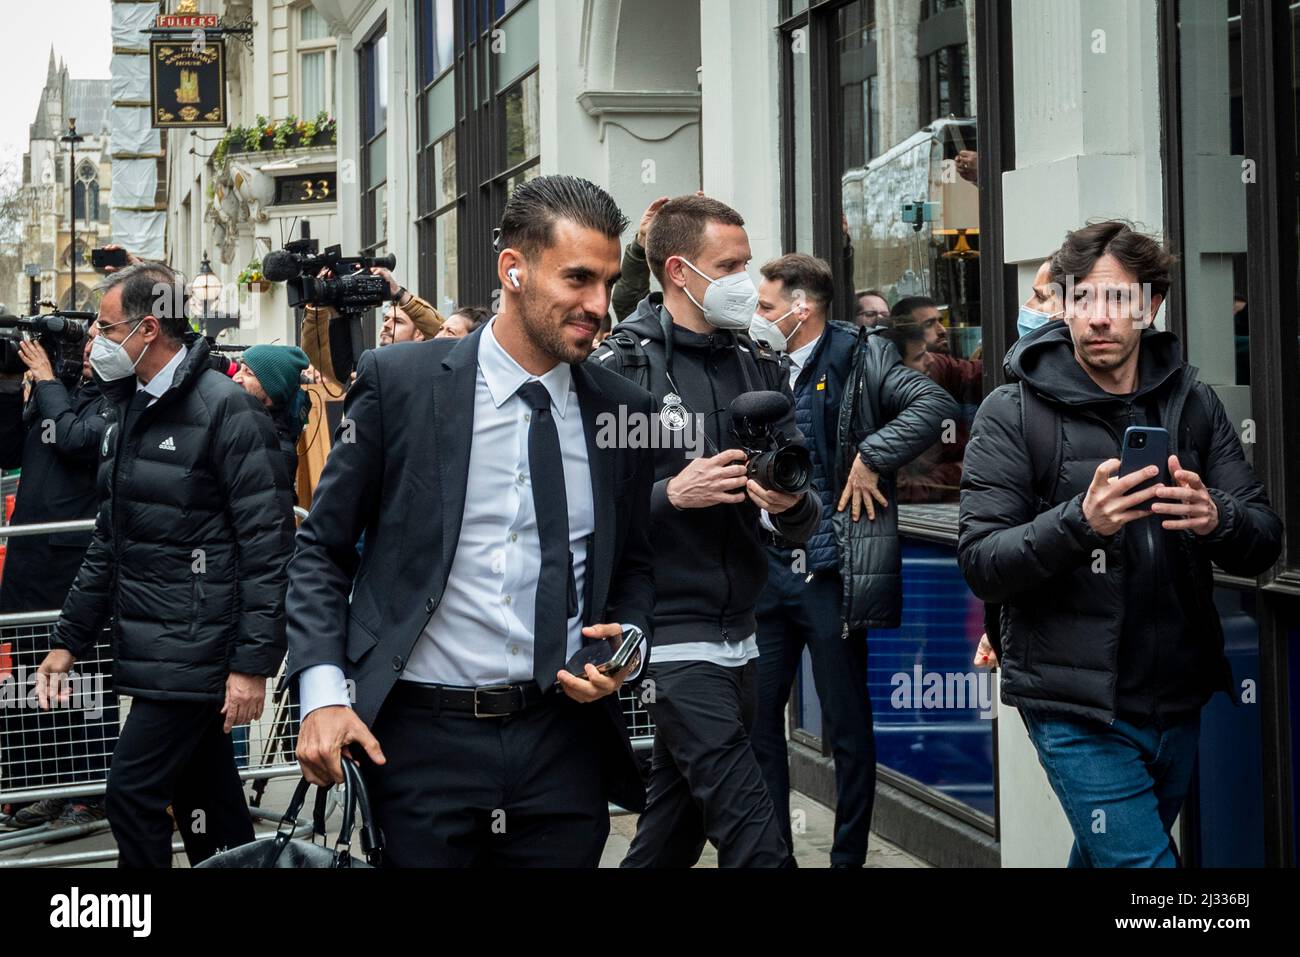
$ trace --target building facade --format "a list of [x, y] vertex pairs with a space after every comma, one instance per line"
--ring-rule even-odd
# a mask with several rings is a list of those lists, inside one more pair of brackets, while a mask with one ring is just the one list
[[[814, 252], [832, 264], [846, 318], [859, 290], [932, 295], [943, 307], [953, 354], [976, 374], [962, 410], [967, 424], [983, 395], [1004, 381], [1002, 364], [1035, 269], [1072, 228], [1099, 217], [1123, 217], [1160, 236], [1181, 256], [1176, 286], [1157, 321], [1182, 337], [1189, 358], [1223, 399], [1288, 525], [1300, 528], [1300, 450], [1284, 438], [1300, 429], [1297, 383], [1296, 6], [1261, 0], [287, 0], [225, 3], [255, 20], [252, 54], [232, 56], [231, 113], [244, 125], [324, 110], [338, 119], [332, 144], [224, 152], [216, 163], [201, 135], [171, 145], [170, 249], [192, 269], [206, 247], [223, 277], [290, 238], [306, 217], [315, 236], [354, 252], [395, 254], [398, 278], [441, 308], [493, 304], [496, 285], [492, 233], [511, 188], [539, 173], [576, 173], [608, 188], [634, 222], [652, 198], [702, 189], [743, 212], [756, 264], [788, 251]], [[1064, 865], [1071, 837], [1016, 715], [997, 703], [996, 682], [970, 670], [983, 612], [963, 582], [955, 560], [958, 457], [898, 504], [905, 543], [904, 626], [870, 634], [870, 676], [882, 777], [875, 824], [884, 835], [937, 864]], [[1258, 582], [1219, 577], [1216, 592], [1240, 693], [1235, 705], [1220, 696], [1205, 710], [1200, 773], [1177, 832], [1187, 861], [1205, 865], [1295, 863], [1296, 808], [1293, 785], [1300, 650], [1300, 533], [1291, 528], [1284, 560]], [[834, 798], [815, 691], [804, 679], [790, 701], [791, 759], [797, 787], [828, 802]], [[272, 202], [281, 174], [334, 170], [332, 194], [305, 211]], [[257, 294], [262, 318], [241, 328], [242, 341], [294, 341], [295, 326], [278, 290]], [[930, 706], [931, 676], [949, 689]]]
[[[62, 308], [74, 308], [73, 277], [76, 273], [75, 308], [92, 310], [97, 299], [94, 276], [87, 251], [111, 241], [110, 212], [112, 179], [109, 122], [109, 80], [71, 78], [67, 67], [51, 49], [46, 80], [29, 131], [28, 150], [23, 154], [21, 195], [25, 218], [18, 241], [22, 265], [35, 265], [42, 299], [53, 300]], [[4, 295], [14, 313], [25, 312], [29, 299], [28, 275], [22, 274]], [[71, 118], [82, 141], [72, 144], [63, 140]], [[73, 246], [73, 213], [77, 240]]]

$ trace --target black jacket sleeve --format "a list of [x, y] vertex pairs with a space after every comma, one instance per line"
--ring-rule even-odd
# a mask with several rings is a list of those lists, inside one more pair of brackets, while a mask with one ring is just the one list
[[381, 385], [374, 350], [365, 351], [358, 362], [357, 377], [346, 396], [343, 415], [312, 500], [311, 510], [298, 532], [294, 556], [290, 562], [287, 607], [289, 654], [288, 680], [308, 667], [320, 664], [344, 665], [349, 612], [349, 599], [360, 560], [356, 545], [367, 525], [377, 513], [384, 468], [384, 425], [381, 410]]
[[110, 491], [100, 506], [93, 535], [75, 579], [66, 598], [59, 618], [54, 627], [51, 639], [51, 647], [67, 649], [76, 658], [82, 658], [96, 642], [109, 620], [112, 611], [111, 598], [114, 565], [111, 532], [112, 501]]
[[41, 420], [54, 423], [54, 445], [60, 454], [75, 462], [93, 464], [99, 460], [100, 444], [106, 428], [106, 420], [101, 413], [101, 402], [85, 402], [79, 410], [73, 406], [73, 398], [62, 383], [56, 380], [48, 380], [36, 384], [33, 395], [38, 411], [38, 428]]
[[878, 474], [893, 474], [914, 459], [937, 441], [948, 422], [955, 422], [959, 409], [949, 393], [927, 376], [904, 365], [892, 343], [884, 343], [887, 353], [881, 361], [884, 366], [884, 376], [877, 376], [879, 404], [885, 423], [859, 442], [858, 451], [864, 463]]
[[[650, 448], [630, 449], [626, 454], [637, 456], [636, 472], [620, 496], [626, 495], [630, 501], [630, 518], [618, 567], [614, 569], [605, 611], [610, 622], [640, 627], [647, 637], [647, 643], [652, 638], [655, 595], [654, 555], [650, 532], [650, 498], [654, 482], [655, 460], [654, 450]], [[646, 416], [652, 415], [652, 401], [647, 394], [642, 408], [637, 411]]]
[[213, 456], [231, 524], [238, 542], [238, 630], [229, 663], [230, 672], [273, 677], [285, 656], [284, 602], [286, 585], [286, 566], [292, 550], [293, 534], [292, 497], [285, 480], [281, 454], [271, 419], [252, 397], [242, 392], [225, 400], [214, 416]]
[[1205, 406], [1211, 423], [1211, 445], [1202, 480], [1216, 504], [1219, 514], [1219, 527], [1203, 540], [1208, 547], [1211, 560], [1227, 573], [1247, 577], [1254, 577], [1264, 572], [1276, 562], [1282, 548], [1282, 523], [1272, 507], [1264, 487], [1245, 457], [1241, 442], [1221, 402], [1213, 389], [1198, 383], [1199, 397]]
[[644, 249], [634, 239], [626, 248], [622, 261], [620, 277], [612, 292], [612, 307], [615, 315], [619, 321], [624, 320], [634, 312], [639, 304], [650, 292], [650, 270]]
[[0, 469], [11, 469], [21, 467], [26, 435], [26, 430], [23, 420], [22, 382], [18, 380], [0, 380]]
[[1082, 511], [1083, 493], [1037, 515], [1029, 452], [1021, 429], [1018, 386], [1002, 386], [987, 397], [975, 418], [966, 450], [960, 490], [958, 559], [971, 591], [984, 602], [1002, 603], [1090, 560], [1093, 550], [1105, 547], [1107, 541], [1088, 526]]

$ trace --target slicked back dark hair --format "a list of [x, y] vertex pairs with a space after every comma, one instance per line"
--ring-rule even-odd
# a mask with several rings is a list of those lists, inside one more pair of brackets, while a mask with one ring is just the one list
[[1111, 255], [1142, 284], [1149, 284], [1152, 296], [1167, 296], [1171, 281], [1171, 270], [1176, 258], [1151, 236], [1136, 231], [1131, 223], [1121, 220], [1108, 220], [1090, 224], [1068, 233], [1065, 242], [1052, 258], [1051, 279], [1061, 290], [1065, 289], [1069, 276], [1076, 285], [1089, 274], [1103, 255]]
[[894, 304], [890, 313], [891, 317], [909, 317], [916, 311], [923, 308], [937, 308], [938, 304], [932, 297], [917, 295], [902, 298]]
[[611, 196], [598, 186], [582, 178], [564, 175], [539, 176], [516, 188], [506, 204], [500, 227], [500, 248], [514, 248], [530, 260], [553, 243], [555, 221], [565, 219], [579, 226], [597, 231], [610, 239], [618, 239], [628, 224], [628, 220]]
[[661, 286], [665, 286], [664, 269], [667, 259], [673, 256], [681, 256], [693, 262], [699, 255], [704, 245], [704, 234], [710, 222], [743, 227], [745, 222], [737, 211], [716, 199], [691, 194], [672, 199], [661, 208], [652, 221], [646, 243], [646, 255], [648, 263]]
[[184, 309], [184, 279], [163, 263], [144, 262], [131, 265], [109, 275], [98, 284], [97, 288], [105, 294], [116, 287], [121, 289], [121, 308], [125, 319], [133, 322], [150, 315], [157, 319], [165, 336], [179, 342], [191, 330]]

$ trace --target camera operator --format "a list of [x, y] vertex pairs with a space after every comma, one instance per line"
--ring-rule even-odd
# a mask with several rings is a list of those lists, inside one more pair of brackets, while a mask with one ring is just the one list
[[[23, 470], [10, 523], [20, 525], [95, 518], [99, 498], [96, 488], [97, 465], [105, 426], [103, 394], [90, 375], [89, 357], [94, 331], [84, 342], [80, 375], [68, 382], [56, 376], [47, 351], [36, 341], [22, 340], [16, 344], [17, 353], [29, 372], [0, 376], [0, 468]], [[0, 614], [61, 608], [91, 537], [88, 531], [15, 538], [8, 543], [6, 571], [0, 584]], [[31, 383], [31, 398], [24, 404], [21, 391], [24, 377]]]
[[664, 203], [655, 213], [648, 237], [647, 258], [665, 292], [644, 298], [633, 316], [621, 322], [591, 360], [635, 380], [643, 373], [662, 423], [694, 420], [698, 457], [691, 457], [681, 442], [659, 442], [651, 508], [656, 575], [656, 643], [647, 673], [655, 692], [647, 704], [657, 726], [646, 808], [623, 866], [659, 867], [694, 866], [707, 839], [717, 847], [721, 867], [786, 866], [792, 858], [749, 737], [757, 702], [755, 609], [767, 576], [762, 513], [783, 538], [802, 543], [817, 528], [821, 510], [816, 494], [775, 491], [748, 477], [747, 455], [732, 437], [731, 403], [745, 392], [779, 392], [788, 405], [783, 417], [771, 427], [794, 445], [803, 443], [794, 419], [786, 366], [774, 353], [758, 349], [745, 335], [754, 316], [759, 296], [745, 268], [752, 257], [743, 219], [729, 206], [704, 196], [686, 196]]
[[[378, 344], [381, 347], [404, 341], [424, 341], [436, 337], [444, 324], [443, 316], [428, 302], [398, 284], [390, 271], [381, 267], [371, 267], [370, 272], [385, 279], [389, 287], [391, 302], [385, 313]], [[300, 338], [311, 365], [321, 373], [327, 385], [339, 387], [340, 382], [334, 371], [330, 353], [329, 323], [338, 317], [337, 311], [331, 307], [320, 307], [310, 304], [305, 306]], [[318, 273], [317, 278], [322, 280], [333, 279], [334, 272], [326, 267]]]
[[[28, 371], [0, 376], [0, 469], [22, 468], [11, 523], [18, 525], [93, 519], [98, 508], [97, 465], [106, 423], [104, 397], [91, 375], [89, 355], [95, 333], [92, 324], [83, 346], [81, 367], [63, 380], [57, 375], [46, 350], [38, 341], [20, 340], [15, 351]], [[87, 747], [89, 729], [83, 715], [44, 716], [20, 708], [4, 710], [0, 728], [8, 765], [19, 770], [20, 786], [67, 784], [102, 777], [107, 770], [106, 752], [112, 748], [112, 740]], [[67, 532], [8, 539], [5, 573], [0, 581], [0, 613], [28, 612], [61, 608], [90, 541], [90, 532]], [[100, 801], [89, 799], [66, 800], [50, 798], [17, 808], [4, 823], [16, 829], [49, 824], [84, 824], [103, 817]], [[16, 661], [34, 663], [48, 648], [47, 636], [11, 638]], [[104, 728], [116, 714], [116, 698], [104, 700]], [[31, 397], [23, 404], [23, 378], [31, 383]], [[74, 760], [72, 778], [65, 771]]]

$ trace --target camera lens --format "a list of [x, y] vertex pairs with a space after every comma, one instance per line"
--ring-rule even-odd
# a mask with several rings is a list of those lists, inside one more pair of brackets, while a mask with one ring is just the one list
[[804, 491], [811, 485], [812, 473], [811, 456], [803, 446], [791, 445], [777, 450], [766, 452], [752, 458], [749, 470], [750, 477], [766, 489], [790, 494], [796, 494]]
[[1135, 449], [1142, 449], [1146, 447], [1147, 441], [1147, 437], [1145, 433], [1139, 432], [1135, 432], [1130, 435], [1129, 447]]

